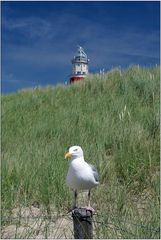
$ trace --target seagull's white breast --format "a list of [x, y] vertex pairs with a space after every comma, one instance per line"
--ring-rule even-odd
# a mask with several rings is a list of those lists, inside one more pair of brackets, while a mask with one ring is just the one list
[[70, 188], [77, 190], [84, 189], [82, 190], [89, 189], [90, 189], [98, 184], [95, 180], [92, 169], [91, 168], [88, 164], [89, 163], [85, 162], [83, 158], [76, 158], [71, 161], [70, 164], [66, 180], [67, 183]]

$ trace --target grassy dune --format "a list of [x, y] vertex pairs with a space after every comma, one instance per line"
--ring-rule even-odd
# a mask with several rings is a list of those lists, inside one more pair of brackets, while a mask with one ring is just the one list
[[55, 206], [58, 212], [64, 212], [71, 204], [72, 195], [65, 183], [65, 178], [67, 171], [68, 163], [64, 158], [64, 154], [68, 146], [75, 145], [80, 145], [84, 151], [85, 158], [89, 162], [96, 165], [100, 174], [101, 185], [93, 190], [92, 203], [98, 215], [96, 219], [103, 224], [96, 224], [95, 235], [98, 238], [159, 238], [159, 158], [159, 123], [160, 119], [159, 106], [159, 81], [160, 75], [159, 68], [146, 68], [130, 67], [127, 71], [114, 70], [102, 76], [96, 75], [90, 75], [85, 81], [68, 86], [59, 86], [24, 90], [12, 95], [2, 96], [2, 182], [1, 187], [2, 193], [2, 224], [6, 224], [3, 217], [10, 215], [10, 211], [16, 206], [29, 206], [36, 200], [50, 211], [50, 205]]

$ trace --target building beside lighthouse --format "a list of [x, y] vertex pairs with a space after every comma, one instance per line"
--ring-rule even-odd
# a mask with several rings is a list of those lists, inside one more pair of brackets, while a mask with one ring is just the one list
[[89, 60], [87, 56], [82, 47], [79, 46], [77, 50], [77, 53], [72, 60], [72, 74], [70, 78], [70, 83], [72, 83], [76, 81], [83, 80], [88, 74], [88, 66]]

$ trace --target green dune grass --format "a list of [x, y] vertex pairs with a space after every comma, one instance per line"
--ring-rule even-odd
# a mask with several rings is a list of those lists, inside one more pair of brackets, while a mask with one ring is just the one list
[[[101, 180], [101, 185], [92, 191], [92, 203], [98, 214], [99, 221], [104, 222], [96, 227], [96, 238], [106, 237], [117, 238], [135, 237], [144, 238], [159, 238], [159, 166], [160, 162], [159, 129], [160, 116], [159, 107], [159, 84], [160, 72], [158, 67], [152, 68], [146, 68], [130, 67], [127, 71], [121, 71], [117, 69], [103, 75], [89, 75], [84, 81], [67, 86], [61, 85], [52, 87], [23, 90], [15, 94], [2, 96], [2, 110], [1, 114], [2, 124], [2, 173], [1, 196], [2, 223], [3, 225], [3, 217], [10, 214], [11, 209], [20, 205], [24, 206], [29, 205], [36, 201], [40, 202], [43, 206], [49, 209], [50, 205], [54, 205], [58, 212], [64, 212], [71, 205], [72, 195], [65, 183], [65, 178], [69, 164], [64, 158], [64, 154], [68, 146], [80, 145], [84, 151], [85, 159], [89, 162], [97, 166]], [[114, 228], [107, 232], [107, 225], [110, 221], [121, 229], [128, 229], [128, 231], [120, 230], [116, 232]]]

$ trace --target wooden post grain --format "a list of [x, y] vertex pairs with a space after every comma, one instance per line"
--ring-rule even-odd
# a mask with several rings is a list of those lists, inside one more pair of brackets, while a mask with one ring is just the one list
[[93, 238], [93, 234], [92, 217], [92, 211], [89, 210], [85, 208], [77, 208], [72, 211], [73, 222], [74, 232], [74, 238], [77, 239], [91, 239]]

